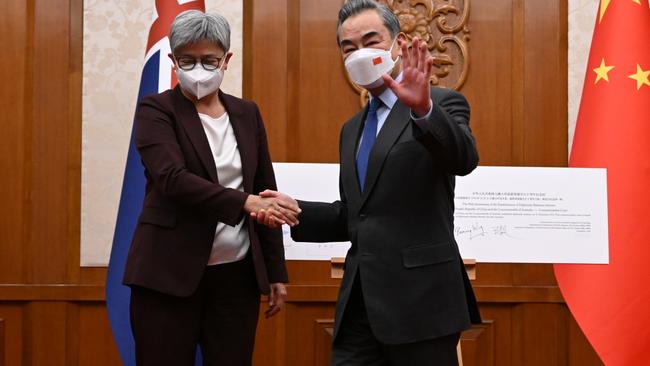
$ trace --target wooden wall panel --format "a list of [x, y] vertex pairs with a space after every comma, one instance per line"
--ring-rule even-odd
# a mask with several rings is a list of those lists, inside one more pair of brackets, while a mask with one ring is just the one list
[[522, 105], [513, 98], [517, 93], [512, 84], [517, 81], [516, 74], [509, 72], [518, 60], [515, 56], [516, 49], [511, 44], [518, 41], [513, 24], [513, 10], [510, 5], [513, 0], [495, 0], [493, 1], [473, 1], [470, 17], [471, 37], [469, 43], [469, 74], [462, 91], [470, 103], [471, 109], [470, 125], [475, 135], [480, 137], [477, 141], [480, 152], [480, 165], [511, 165], [516, 152], [508, 148], [513, 142], [513, 122], [517, 116], [512, 113]]
[[[80, 356], [80, 352], [88, 348], [86, 344], [93, 342], [96, 336], [90, 338], [84, 337], [80, 330], [82, 324], [80, 317], [80, 308], [78, 303], [66, 302], [65, 315], [65, 363], [68, 365], [79, 365]], [[96, 320], [92, 322], [86, 322], [85, 326], [97, 322]], [[82, 339], [83, 341], [83, 348], [82, 345]]]
[[347, 82], [336, 45], [335, 31], [337, 13], [341, 3], [334, 1], [308, 0], [289, 0], [270, 3], [261, 1], [245, 1], [246, 18], [253, 26], [245, 39], [249, 41], [246, 45], [245, 54], [250, 72], [246, 71], [255, 82], [251, 83], [243, 82], [246, 95], [258, 103], [267, 127], [272, 158], [277, 161], [302, 162], [338, 162], [338, 131], [345, 120], [344, 116], [351, 116], [358, 108], [358, 98]]
[[566, 365], [566, 350], [564, 337], [563, 314], [559, 308], [563, 305], [553, 304], [527, 304], [515, 306], [512, 310], [513, 316], [513, 332], [511, 341], [513, 364], [526, 365]]
[[21, 283], [23, 278], [23, 265], [24, 235], [27, 229], [24, 225], [24, 212], [23, 203], [26, 197], [25, 175], [27, 162], [24, 142], [26, 114], [23, 101], [26, 93], [26, 74], [28, 58], [26, 54], [26, 45], [30, 36], [28, 10], [28, 2], [20, 1], [1, 1], [0, 6], [0, 40], [3, 45], [5, 54], [0, 61], [0, 77], [4, 82], [0, 83], [0, 129], [1, 133], [0, 152], [0, 167], [5, 173], [0, 175], [0, 199], [5, 213], [0, 216], [0, 283]]
[[314, 363], [314, 360], [317, 343], [323, 340], [315, 338], [314, 328], [318, 319], [333, 319], [333, 302], [322, 302], [320, 303], [300, 303], [292, 304], [287, 309], [287, 332], [285, 340], [287, 346], [294, 350], [293, 352], [287, 352], [286, 365], [310, 365]]
[[[494, 366], [494, 332], [493, 321], [485, 321], [484, 324], [475, 325], [470, 329], [462, 333], [460, 338], [461, 348], [461, 354], [463, 365], [484, 366]], [[330, 365], [332, 343], [334, 324], [334, 319], [316, 319], [314, 322], [314, 350], [312, 353], [312, 361], [311, 365], [318, 366], [326, 366]]]
[[265, 297], [261, 305], [256, 337], [256, 341], [253, 360], [254, 365], [261, 365], [278, 366], [286, 364], [285, 362], [287, 349], [285, 343], [287, 327], [293, 326], [286, 321], [287, 311], [282, 311], [270, 319], [265, 319], [264, 313], [268, 306], [268, 302]]
[[[0, 36], [5, 52], [0, 61], [0, 75], [5, 82], [0, 87], [0, 171], [0, 198], [5, 214], [0, 216], [0, 332], [0, 359], [7, 365], [119, 365], [119, 360], [105, 313], [103, 282], [107, 271], [103, 268], [79, 268], [79, 227], [83, 0], [5, 0], [0, 3]], [[472, 122], [483, 165], [527, 165], [560, 166], [566, 165], [566, 0], [472, 0], [470, 22], [470, 74], [462, 90], [472, 105]], [[337, 162], [339, 128], [359, 107], [358, 96], [348, 84], [335, 42], [336, 13], [342, 0], [244, 0], [244, 95], [258, 103], [266, 123], [271, 152], [275, 161]], [[565, 306], [549, 265], [479, 264], [474, 284], [484, 318], [491, 323], [488, 332], [466, 334], [464, 339], [477, 339], [469, 348], [479, 358], [467, 357], [465, 364], [524, 365], [602, 365]], [[260, 319], [254, 365], [273, 366], [311, 365], [325, 362], [328, 330], [322, 319], [331, 319], [339, 281], [331, 278], [329, 263], [313, 261], [288, 262], [291, 281], [287, 309], [272, 320]], [[491, 347], [484, 347], [478, 340], [492, 338]]]
[[67, 63], [68, 89], [67, 111], [68, 115], [67, 159], [65, 167], [66, 176], [67, 198], [66, 203], [68, 215], [66, 230], [65, 252], [66, 258], [66, 277], [65, 282], [78, 283], [81, 278], [80, 258], [81, 196], [81, 151], [82, 119], [82, 81], [83, 27], [83, 0], [69, 0], [69, 32], [70, 36], [69, 49], [70, 56]]
[[46, 0], [36, 0], [34, 7], [33, 43], [29, 74], [32, 79], [28, 86], [29, 94], [25, 107], [31, 109], [32, 119], [27, 121], [31, 132], [28, 141], [30, 152], [30, 166], [29, 179], [26, 183], [30, 185], [30, 198], [26, 208], [28, 212], [27, 224], [29, 228], [26, 240], [27, 281], [37, 283], [64, 283], [67, 264], [66, 254], [68, 213], [68, 157], [67, 150], [70, 135], [68, 107], [68, 81], [67, 66], [69, 62], [69, 14], [70, 10], [68, 4]]
[[75, 324], [67, 329], [79, 329], [75, 332], [78, 343], [78, 349], [70, 348], [72, 356], [78, 356], [77, 362], [70, 362], [69, 365], [93, 365], [102, 366], [119, 365], [120, 361], [110, 328], [107, 314], [104, 302], [90, 302], [77, 305], [77, 320]]
[[[2, 2], [2, 27], [3, 43], [8, 45], [8, 57], [2, 59], [3, 84], [0, 98], [3, 102], [2, 125], [4, 129], [1, 158], [3, 170], [9, 173], [2, 176], [2, 201], [8, 214], [0, 220], [0, 238], [4, 244], [0, 249], [0, 278], [7, 283], [65, 283], [69, 260], [67, 247], [75, 244], [78, 252], [78, 243], [71, 242], [70, 222], [78, 222], [79, 213], [69, 204], [79, 200], [79, 153], [71, 160], [70, 151], [77, 151], [80, 144], [80, 120], [71, 118], [70, 107], [80, 107], [80, 82], [71, 90], [69, 67], [76, 64], [79, 75], [81, 58], [81, 34], [71, 35], [71, 24], [76, 24], [75, 31], [80, 32], [81, 19], [71, 21], [71, 14], [80, 15], [80, 2], [56, 2], [43, 0], [21, 1], [12, 0]], [[76, 40], [76, 55], [71, 56], [71, 40]], [[74, 95], [77, 101], [71, 104], [70, 95]], [[78, 109], [74, 117], [81, 117]]]
[[346, 80], [340, 54], [336, 45], [336, 19], [341, 3], [336, 1], [303, 0], [291, 2], [289, 22], [288, 26], [295, 46], [289, 48], [291, 55], [288, 66], [288, 74], [293, 81], [288, 88], [289, 109], [294, 113], [288, 115], [293, 134], [295, 161], [302, 162], [339, 162], [339, 131], [344, 122], [359, 109], [358, 98]]
[[22, 365], [24, 349], [23, 344], [23, 337], [25, 326], [23, 319], [24, 311], [24, 304], [8, 304], [0, 303], [0, 316], [3, 320], [4, 326], [4, 343], [0, 347], [4, 348], [4, 359], [5, 365]]
[[595, 351], [586, 338], [575, 320], [567, 310], [568, 326], [568, 336], [569, 350], [568, 365], [601, 365], [602, 363]]
[[313, 365], [316, 366], [330, 366], [331, 351], [332, 345], [331, 347], [334, 329], [334, 323], [333, 319], [316, 319], [314, 323], [314, 340]]
[[475, 325], [470, 329], [461, 334], [461, 355], [463, 365], [486, 366], [492, 366], [496, 365], [494, 361], [494, 349], [496, 341], [494, 335], [494, 321], [486, 320], [483, 324]]
[[28, 365], [62, 365], [66, 364], [66, 302], [59, 302], [35, 301], [25, 306], [24, 323], [24, 363]]
[[484, 320], [488, 320], [492, 322], [492, 329], [495, 341], [495, 346], [492, 351], [492, 355], [495, 365], [517, 365], [512, 360], [511, 350], [513, 345], [507, 343], [512, 342], [513, 336], [512, 332], [513, 328], [512, 309], [514, 304], [491, 304], [487, 305], [481, 304], [481, 314]]
[[567, 0], [548, 0], [543, 2], [535, 1], [523, 1], [525, 21], [523, 38], [524, 46], [524, 115], [521, 121], [523, 125], [524, 163], [529, 166], [566, 166], [568, 146], [567, 122], [568, 118], [567, 109]]
[[[7, 364], [88, 365], [119, 365], [117, 351], [112, 341], [103, 301], [102, 285], [79, 287], [55, 285], [50, 286], [35, 286], [29, 293], [18, 286], [12, 288], [0, 286], [0, 317], [5, 319], [5, 344]], [[570, 315], [558, 294], [549, 293], [546, 287], [528, 287], [521, 291], [514, 287], [492, 286], [476, 286], [483, 317], [490, 325], [488, 339], [468, 346], [466, 366], [477, 364], [512, 365], [597, 365], [601, 364]], [[315, 331], [319, 321], [333, 318], [333, 308], [337, 295], [336, 286], [290, 284], [288, 288], [289, 296], [286, 309], [278, 316], [269, 320], [263, 319], [266, 302], [261, 305], [254, 365], [273, 366], [300, 365], [308, 358], [315, 360], [323, 356], [324, 338]], [[43, 353], [50, 354], [53, 348], [55, 357], [47, 357], [48, 363], [44, 363]]]
[[[244, 1], [244, 67], [254, 73], [261, 83], [267, 86], [267, 92], [253, 100], [260, 106], [265, 106], [260, 110], [266, 125], [271, 157], [275, 161], [288, 161], [289, 153], [287, 148], [289, 127], [287, 117], [288, 111], [286, 93], [288, 85], [288, 76], [286, 72], [290, 36], [287, 32], [286, 27], [275, 27], [277, 23], [287, 24], [287, 0], [274, 0], [274, 6], [265, 6], [260, 2]], [[243, 83], [243, 93], [250, 96], [252, 84]], [[253, 54], [264, 55], [264, 61], [253, 62]]]
[[5, 353], [4, 348], [5, 348], [4, 327], [4, 321], [1, 317], [0, 320], [0, 366], [4, 366], [5, 362]]

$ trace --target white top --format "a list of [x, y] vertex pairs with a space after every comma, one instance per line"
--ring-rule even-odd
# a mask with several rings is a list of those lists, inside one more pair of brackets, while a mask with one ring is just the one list
[[[215, 118], [199, 113], [200, 119], [211, 149], [216, 166], [219, 184], [226, 187], [243, 191], [242, 163], [233, 129], [227, 113]], [[245, 217], [234, 227], [218, 222], [208, 265], [214, 265], [238, 261], [244, 258], [250, 246], [249, 234], [247, 229], [244, 225]]]

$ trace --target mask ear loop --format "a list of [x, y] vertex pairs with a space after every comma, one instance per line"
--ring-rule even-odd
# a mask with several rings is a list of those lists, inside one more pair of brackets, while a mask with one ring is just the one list
[[[395, 46], [398, 36], [396, 36], [392, 43], [390, 48], [389, 51], [391, 54], [391, 61], [392, 59], [392, 55], [393, 47]], [[401, 57], [402, 56], [398, 55], [396, 60], [393, 61], [395, 65], [401, 58]]]
[[390, 48], [389, 51], [392, 52], [394, 46], [395, 46], [398, 36], [396, 36], [392, 43]]
[[393, 60], [392, 59], [392, 55], [393, 47], [395, 46], [398, 36], [396, 36], [391, 45], [390, 49], [388, 50], [391, 55], [390, 54], [391, 59], [393, 62], [393, 67], [401, 58], [400, 54], [399, 56], [398, 54], [397, 59]]

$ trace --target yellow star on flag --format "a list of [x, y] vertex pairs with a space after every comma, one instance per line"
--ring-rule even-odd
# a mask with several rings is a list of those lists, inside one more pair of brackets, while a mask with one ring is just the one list
[[[599, 23], [601, 22], [604, 15], [608, 7], [611, 2], [611, 0], [600, 0], [600, 6], [599, 19]], [[631, 0], [635, 3], [641, 5], [641, 4], [640, 0]]]
[[597, 76], [596, 77], [595, 84], [602, 79], [603, 79], [608, 82], [609, 82], [608, 76], [608, 72], [612, 70], [615, 66], [608, 66], [605, 64], [604, 57], [601, 61], [601, 62], [599, 67], [593, 69]]
[[599, 22], [600, 23], [611, 1], [612, 0], [601, 0], [600, 3]]
[[630, 78], [636, 80], [637, 84], [637, 89], [638, 91], [641, 87], [641, 86], [645, 85], [650, 87], [650, 82], [649, 78], [650, 74], [650, 70], [642, 70], [642, 69], [638, 63], [637, 65], [637, 72], [634, 74], [627, 76]]

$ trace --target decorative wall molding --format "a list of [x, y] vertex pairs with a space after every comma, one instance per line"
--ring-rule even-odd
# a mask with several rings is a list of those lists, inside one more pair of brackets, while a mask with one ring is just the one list
[[[51, 301], [65, 301], [86, 302], [105, 301], [105, 288], [103, 284], [0, 284], [0, 302]], [[530, 286], [482, 285], [472, 284], [479, 303], [525, 303], [529, 302], [542, 303], [554, 303], [558, 304], [565, 303], [557, 286]], [[321, 284], [287, 284], [288, 295], [286, 303], [335, 303], [340, 289], [338, 284], [327, 285]]]
[[399, 18], [402, 30], [410, 40], [415, 36], [427, 42], [429, 50], [434, 60], [434, 67], [431, 77], [431, 84], [459, 90], [466, 80], [469, 67], [469, 43], [470, 39], [469, 20], [470, 0], [383, 0]]

